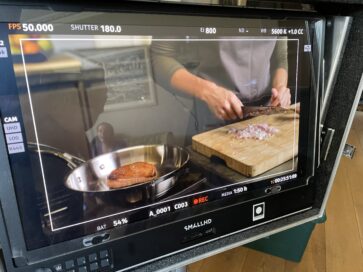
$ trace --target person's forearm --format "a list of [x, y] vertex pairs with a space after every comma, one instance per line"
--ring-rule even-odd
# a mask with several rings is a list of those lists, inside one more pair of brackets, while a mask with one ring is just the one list
[[217, 118], [226, 120], [230, 119], [243, 118], [242, 109], [243, 104], [236, 96], [233, 92], [215, 84], [212, 82], [199, 77], [187, 71], [187, 70], [183, 68], [178, 70], [171, 76], [171, 86], [177, 89], [195, 97], [200, 100], [204, 101], [208, 106], [213, 113]]
[[215, 86], [215, 83], [208, 81], [197, 76], [191, 73], [185, 69], [178, 69], [172, 76], [170, 81], [173, 88], [177, 89], [204, 101], [205, 100], [206, 90], [211, 87]]
[[278, 68], [276, 71], [272, 81], [272, 88], [280, 89], [282, 87], [287, 87], [288, 79], [288, 74], [286, 70], [287, 69], [282, 68]]

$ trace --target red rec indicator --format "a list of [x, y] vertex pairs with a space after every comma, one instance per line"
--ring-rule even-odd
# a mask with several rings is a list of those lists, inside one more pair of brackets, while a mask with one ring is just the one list
[[196, 205], [208, 202], [208, 196], [200, 196], [202, 197], [194, 198], [193, 201], [193, 205]]

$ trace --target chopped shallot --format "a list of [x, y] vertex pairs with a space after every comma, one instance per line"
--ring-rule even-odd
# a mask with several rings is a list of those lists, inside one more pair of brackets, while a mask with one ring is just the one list
[[278, 129], [268, 125], [268, 124], [264, 123], [262, 124], [249, 125], [245, 128], [241, 129], [233, 128], [229, 128], [227, 132], [227, 133], [232, 134], [238, 139], [248, 139], [265, 140], [279, 131]]

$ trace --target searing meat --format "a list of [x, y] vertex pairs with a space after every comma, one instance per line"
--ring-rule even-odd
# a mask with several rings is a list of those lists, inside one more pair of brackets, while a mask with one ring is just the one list
[[270, 137], [279, 131], [279, 130], [266, 124], [256, 124], [252, 125], [250, 124], [245, 128], [241, 129], [233, 128], [228, 129], [227, 133], [232, 134], [238, 139], [249, 139], [264, 140]]
[[129, 186], [131, 185], [148, 181], [152, 179], [157, 176], [157, 171], [155, 165], [149, 163], [143, 162], [137, 162], [122, 166], [112, 171], [108, 177], [107, 184], [110, 188], [119, 188]]

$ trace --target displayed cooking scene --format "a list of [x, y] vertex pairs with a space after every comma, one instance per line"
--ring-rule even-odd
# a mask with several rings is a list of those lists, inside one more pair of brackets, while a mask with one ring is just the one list
[[[29, 35], [17, 34], [10, 37], [26, 139], [37, 196], [43, 230], [48, 233], [79, 226], [94, 232], [110, 227], [102, 222], [110, 217], [120, 219], [111, 221], [112, 228], [140, 218], [132, 213], [144, 213], [146, 217], [208, 201], [233, 187], [243, 192], [251, 182], [266, 180], [296, 172], [297, 166], [300, 108], [297, 76], [299, 49], [298, 40], [280, 36], [200, 38], [196, 37], [144, 36], [99, 36]], [[191, 202], [179, 201], [180, 205], [166, 206], [169, 202], [181, 200], [184, 196], [198, 196]], [[208, 192], [209, 199], [199, 197]], [[155, 209], [163, 204], [164, 210]]]

